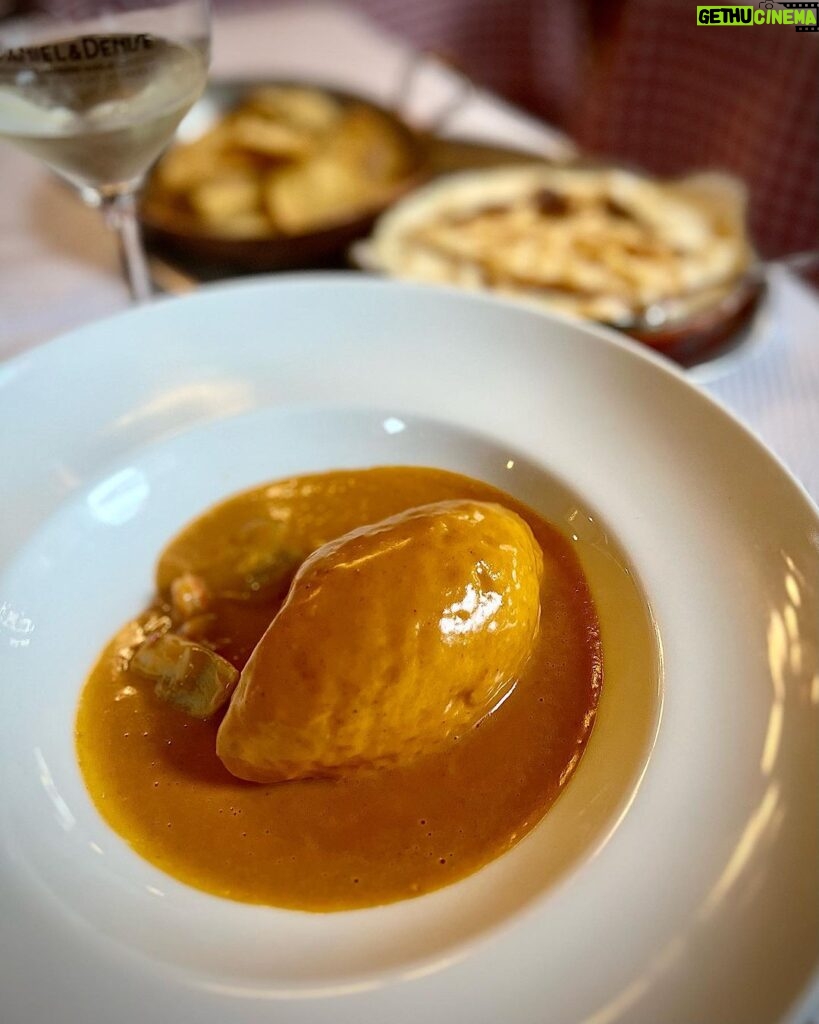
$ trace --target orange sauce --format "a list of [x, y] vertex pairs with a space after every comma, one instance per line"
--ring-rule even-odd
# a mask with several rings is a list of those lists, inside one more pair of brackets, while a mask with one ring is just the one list
[[[157, 610], [162, 610], [171, 578], [179, 571], [222, 559], [226, 568], [250, 537], [269, 544], [271, 528], [287, 551], [300, 557], [351, 529], [429, 502], [460, 498], [500, 502], [527, 520], [550, 568], [550, 601], [544, 603], [537, 646], [509, 700], [449, 748], [407, 766], [359, 773], [335, 780], [313, 780], [266, 785], [243, 782], [228, 773], [214, 751], [220, 716], [204, 721], [191, 718], [155, 697], [151, 684], [120, 665], [117, 654], [135, 623], [130, 623], [108, 644], [82, 690], [76, 725], [77, 756], [89, 791], [101, 815], [144, 858], [185, 883], [230, 899], [317, 911], [341, 910], [385, 903], [428, 892], [466, 876], [510, 848], [542, 818], [575, 768], [592, 728], [601, 685], [601, 656], [597, 615], [578, 560], [564, 536], [532, 510], [492, 486], [459, 475], [432, 469], [392, 467], [294, 478], [257, 488], [217, 505], [174, 539], [159, 562]], [[240, 669], [283, 600], [291, 567], [248, 599], [237, 595], [218, 599], [208, 638]]]

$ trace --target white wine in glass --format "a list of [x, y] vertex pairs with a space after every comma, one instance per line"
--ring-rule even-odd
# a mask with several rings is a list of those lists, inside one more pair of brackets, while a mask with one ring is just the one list
[[208, 0], [101, 0], [66, 0], [62, 12], [46, 13], [18, 21], [0, 22], [0, 135], [38, 157], [78, 188], [86, 201], [103, 209], [109, 222], [118, 231], [122, 261], [134, 300], [144, 300], [152, 291], [137, 224], [135, 194], [151, 164], [166, 146], [183, 116], [203, 91], [209, 59], [210, 17]]

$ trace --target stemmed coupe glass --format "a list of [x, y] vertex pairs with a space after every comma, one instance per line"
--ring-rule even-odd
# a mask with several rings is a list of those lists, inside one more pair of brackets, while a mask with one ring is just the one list
[[38, 157], [77, 188], [87, 203], [99, 207], [118, 234], [122, 265], [134, 300], [142, 301], [152, 293], [138, 226], [135, 194], [149, 167], [168, 143], [182, 117], [200, 95], [206, 82], [210, 45], [210, 0], [46, 0], [42, 8], [23, 18], [0, 21], [0, 135]]

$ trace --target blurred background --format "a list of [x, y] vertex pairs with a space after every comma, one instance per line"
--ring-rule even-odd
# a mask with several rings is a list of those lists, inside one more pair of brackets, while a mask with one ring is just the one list
[[[750, 190], [750, 229], [760, 251], [768, 257], [816, 246], [819, 227], [819, 38], [771, 26], [759, 31], [735, 27], [705, 30], [695, 24], [693, 0], [351, 0], [351, 4], [416, 46], [449, 59], [474, 80], [564, 130], [586, 151], [624, 160], [661, 176], [708, 168], [727, 170], [744, 179]], [[230, 6], [230, 0], [219, 0], [217, 6]]]
[[[642, 292], [632, 320], [595, 313], [585, 315], [622, 327], [687, 366], [744, 344], [765, 327], [763, 301], [770, 260], [819, 248], [819, 36], [786, 25], [698, 27], [695, 0], [213, 0], [212, 60], [206, 94], [181, 125], [174, 148], [149, 173], [138, 206], [154, 289], [179, 293], [216, 278], [316, 265], [393, 272], [363, 247], [378, 232], [378, 217], [446, 171], [535, 161], [619, 166], [668, 180], [704, 171], [726, 172], [748, 201], [739, 239], [754, 259], [710, 276], [714, 294], [703, 291], [697, 302], [714, 301], [711, 321], [649, 335], [645, 320], [657, 310], [655, 293]], [[114, 248], [101, 219], [27, 156], [1, 147], [0, 172], [7, 187], [0, 211], [1, 300], [11, 320], [4, 342], [14, 347], [120, 306], [123, 298], [113, 272]], [[74, 19], [100, 7], [102, 0], [0, 0], [0, 27], [38, 11]], [[144, 7], [160, 35], [175, 0], [104, 0], [113, 17]], [[337, 101], [347, 113], [328, 134], [299, 123], [305, 101], [311, 118]], [[623, 227], [622, 211], [599, 228], [604, 249]], [[816, 284], [816, 253], [789, 269]], [[693, 312], [665, 306], [651, 329]], [[312, 95], [275, 96], [263, 88], [315, 87]], [[674, 292], [684, 299], [695, 278], [681, 276]], [[666, 239], [663, 260], [682, 255]], [[49, 301], [31, 301], [33, 280]], [[99, 144], [79, 150], [90, 161]], [[263, 95], [240, 95], [261, 85]]]
[[[477, 83], [566, 132], [584, 151], [625, 162], [660, 176], [704, 169], [726, 169], [744, 180], [750, 191], [750, 231], [760, 253], [767, 258], [816, 246], [819, 235], [819, 38], [779, 27], [702, 29], [695, 24], [693, 0], [344, 0], [342, 6], [355, 10], [415, 48], [443, 59]], [[0, 0], [0, 17], [76, 7], [82, 0]], [[292, 6], [294, 0], [213, 0], [215, 15]], [[301, 0], [300, 7], [316, 6], [312, 0]]]

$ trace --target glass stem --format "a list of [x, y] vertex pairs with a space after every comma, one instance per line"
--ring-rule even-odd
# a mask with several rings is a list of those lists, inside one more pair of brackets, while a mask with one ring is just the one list
[[116, 233], [118, 239], [120, 263], [134, 303], [142, 303], [147, 301], [154, 295], [136, 211], [136, 195], [132, 192], [124, 192], [115, 195], [103, 196], [100, 204], [107, 223]]

